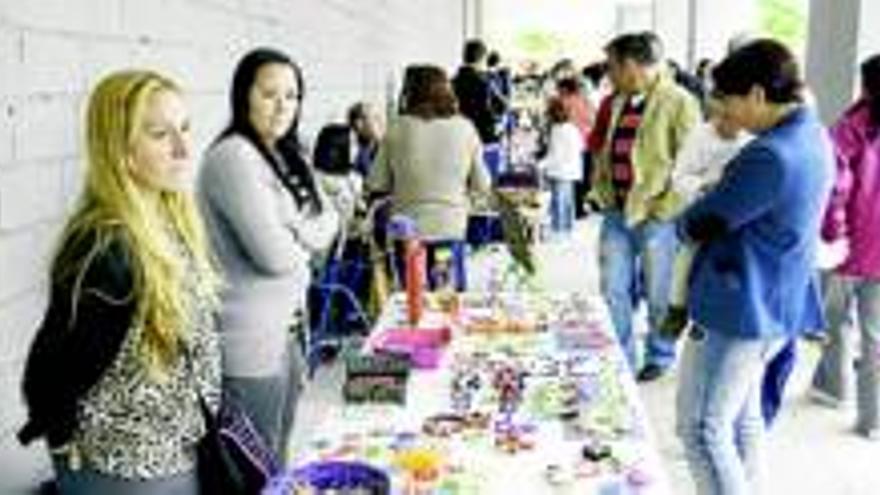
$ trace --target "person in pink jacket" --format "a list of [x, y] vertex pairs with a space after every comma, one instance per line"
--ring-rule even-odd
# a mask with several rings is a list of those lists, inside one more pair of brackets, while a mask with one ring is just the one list
[[[846, 246], [844, 260], [826, 277], [825, 300], [829, 329], [829, 339], [813, 381], [813, 396], [831, 405], [840, 405], [850, 399], [852, 360], [850, 348], [844, 329], [859, 327], [861, 344], [856, 381], [857, 417], [855, 432], [876, 440], [880, 431], [880, 392], [880, 295], [880, 185], [880, 53], [868, 59], [861, 65], [862, 93], [860, 98], [846, 110], [831, 130], [837, 165], [837, 177], [823, 226], [823, 238], [832, 245]], [[851, 308], [855, 304], [856, 321], [850, 321]]]

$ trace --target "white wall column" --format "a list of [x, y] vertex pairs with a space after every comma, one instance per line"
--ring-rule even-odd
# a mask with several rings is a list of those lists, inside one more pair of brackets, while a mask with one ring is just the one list
[[820, 115], [824, 122], [830, 123], [852, 99], [857, 78], [858, 48], [861, 27], [860, 16], [861, 6], [876, 3], [876, 0], [838, 0], [831, 2], [824, 0], [811, 0], [810, 8], [806, 69], [806, 78], [816, 97]]
[[462, 0], [463, 22], [463, 34], [464, 38], [483, 38], [485, 34], [485, 16], [486, 10], [484, 0]]
[[699, 0], [692, 0], [693, 12], [693, 26], [695, 30], [691, 35], [691, 51], [693, 59], [687, 61], [693, 68], [700, 59], [707, 58], [717, 61], [723, 59], [726, 54], [728, 42], [732, 37], [741, 33], [754, 31], [757, 21], [757, 0], [714, 0], [710, 2]]
[[661, 38], [664, 45], [666, 58], [675, 60], [679, 64], [684, 65], [688, 63], [687, 57], [688, 51], [687, 47], [689, 27], [688, 12], [690, 0], [655, 0], [652, 7], [654, 30]]

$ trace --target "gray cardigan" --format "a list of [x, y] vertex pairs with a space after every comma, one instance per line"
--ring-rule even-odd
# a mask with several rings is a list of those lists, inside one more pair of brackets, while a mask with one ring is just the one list
[[434, 240], [464, 239], [469, 212], [472, 208], [471, 199], [482, 199], [490, 194], [490, 180], [482, 155], [482, 147], [478, 133], [471, 122], [460, 115], [428, 120], [410, 116], [402, 116], [392, 121], [367, 179], [367, 189], [376, 192], [391, 192], [393, 212], [403, 214], [414, 220], [423, 238]]
[[212, 243], [227, 282], [219, 317], [224, 375], [238, 377], [258, 377], [276, 374], [281, 371], [288, 327], [296, 310], [304, 309], [306, 291], [310, 282], [310, 259], [313, 252], [327, 248], [338, 230], [338, 218], [333, 207], [325, 201], [322, 214], [311, 214], [301, 211], [253, 144], [241, 136], [234, 135], [224, 139], [207, 151], [199, 174], [198, 197]]

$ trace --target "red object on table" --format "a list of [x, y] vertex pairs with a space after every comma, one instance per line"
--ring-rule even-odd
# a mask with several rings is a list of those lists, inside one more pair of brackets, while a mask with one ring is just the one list
[[410, 238], [405, 240], [405, 281], [407, 316], [410, 325], [417, 325], [421, 318], [424, 311], [424, 295], [426, 280], [426, 269], [427, 259], [426, 250], [421, 241], [415, 238]]

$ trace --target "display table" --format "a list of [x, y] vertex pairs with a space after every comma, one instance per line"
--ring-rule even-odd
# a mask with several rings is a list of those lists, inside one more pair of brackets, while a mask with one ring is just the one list
[[[429, 300], [429, 308], [418, 327], [426, 329], [449, 328], [452, 335], [436, 368], [410, 371], [404, 404], [343, 404], [330, 408], [300, 450], [291, 469], [273, 481], [264, 493], [272, 495], [295, 493], [382, 493], [379, 489], [322, 492], [294, 487], [306, 470], [333, 461], [353, 461], [377, 468], [387, 475], [391, 494], [629, 494], [664, 495], [670, 492], [634, 382], [606, 319], [603, 303], [576, 295], [497, 294], [469, 293], [454, 302]], [[392, 296], [364, 349], [371, 351], [386, 330], [406, 328], [403, 296]]]

